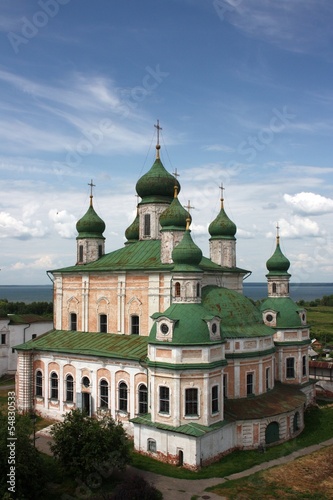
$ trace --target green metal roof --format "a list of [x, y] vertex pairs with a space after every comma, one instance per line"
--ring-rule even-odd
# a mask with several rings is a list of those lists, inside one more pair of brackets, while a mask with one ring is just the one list
[[7, 314], [7, 319], [11, 320], [9, 324], [28, 324], [33, 323], [44, 322], [53, 323], [53, 318], [51, 313], [48, 317], [44, 317], [39, 315], [33, 314]]
[[225, 420], [217, 423], [210, 426], [204, 426], [194, 422], [192, 422], [182, 425], [174, 427], [170, 425], [154, 422], [151, 421], [151, 414], [147, 414], [131, 419], [132, 423], [144, 425], [162, 430], [169, 431], [195, 437], [200, 437], [206, 434], [224, 426], [228, 424], [229, 422]]
[[[152, 315], [152, 319], [157, 319], [160, 317], [166, 317], [175, 322], [172, 340], [166, 344], [178, 345], [198, 345], [216, 343], [211, 341], [207, 320], [211, 320], [214, 316], [207, 311], [201, 304], [180, 303], [173, 304], [162, 313], [156, 313]], [[156, 340], [156, 321], [150, 331], [149, 340], [150, 343], [161, 343], [165, 346], [166, 342]]]
[[209, 232], [211, 236], [211, 239], [230, 239], [235, 240], [235, 236], [237, 229], [235, 223], [230, 220], [222, 206], [220, 212], [214, 220], [209, 226]]
[[272, 297], [263, 301], [260, 306], [260, 310], [263, 312], [269, 310], [277, 312], [277, 323], [275, 328], [296, 328], [305, 327], [307, 326], [302, 324], [299, 312], [305, 309], [299, 306], [289, 297]]
[[84, 238], [96, 238], [105, 239], [102, 234], [105, 230], [106, 227], [104, 222], [98, 215], [95, 211], [92, 204], [92, 198], [91, 203], [85, 215], [77, 222], [76, 227], [78, 233], [77, 239]]
[[233, 420], [245, 420], [258, 419], [276, 416], [296, 409], [302, 407], [306, 401], [306, 395], [300, 390], [300, 386], [275, 383], [275, 387], [271, 390], [259, 396], [237, 399], [225, 399], [225, 415]]
[[96, 332], [85, 332], [57, 330], [53, 330], [35, 339], [14, 347], [19, 351], [28, 351], [33, 350], [95, 356], [110, 358], [133, 360], [138, 362], [146, 357], [147, 353], [147, 349], [148, 337], [133, 335], [125, 335]]
[[274, 253], [266, 262], [266, 266], [269, 272], [266, 276], [278, 276], [282, 275], [289, 276], [291, 275], [287, 272], [290, 266], [290, 261], [286, 258], [282, 252], [279, 243], [278, 239]]
[[207, 286], [202, 288], [202, 303], [204, 307], [214, 315], [221, 317], [221, 332], [224, 339], [230, 338], [245, 337], [271, 336], [274, 334], [274, 330], [264, 324], [260, 311], [247, 297], [235, 291], [223, 287], [211, 286]]
[[[97, 260], [91, 263], [83, 265], [75, 265], [69, 267], [48, 271], [52, 273], [56, 272], [69, 273], [79, 273], [83, 271], [87, 272], [116, 271], [134, 270], [143, 271], [172, 271], [174, 264], [162, 264], [160, 259], [161, 251], [161, 240], [147, 240], [145, 241], [140, 241], [127, 245], [122, 248], [106, 254]], [[214, 263], [206, 257], [203, 256], [199, 266], [203, 271], [237, 273], [247, 273], [248, 271], [238, 268], [224, 268]]]

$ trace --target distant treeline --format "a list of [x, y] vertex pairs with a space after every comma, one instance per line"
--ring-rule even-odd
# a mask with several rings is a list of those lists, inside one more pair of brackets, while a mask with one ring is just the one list
[[309, 301], [299, 300], [297, 303], [301, 306], [307, 307], [326, 306], [333, 307], [333, 295], [330, 295], [326, 296], [326, 295], [322, 297], [322, 298]]
[[34, 314], [38, 315], [52, 319], [53, 315], [53, 302], [34, 302], [30, 303], [20, 302], [10, 302], [6, 299], [0, 299], [0, 316], [3, 317], [7, 316], [9, 314]]

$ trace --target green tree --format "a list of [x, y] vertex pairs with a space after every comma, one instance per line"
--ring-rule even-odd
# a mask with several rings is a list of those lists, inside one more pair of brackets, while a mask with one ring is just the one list
[[53, 427], [52, 434], [54, 442], [51, 447], [54, 456], [64, 470], [77, 477], [84, 480], [88, 476], [98, 472], [104, 477], [110, 474], [114, 468], [122, 469], [129, 463], [131, 458], [130, 451], [130, 443], [128, 438], [121, 423], [117, 423], [110, 417], [105, 417], [100, 420], [89, 417], [81, 412], [78, 408], [65, 414], [64, 421], [56, 423]]
[[[0, 499], [7, 494], [7, 498], [17, 498], [30, 500], [35, 500], [40, 498], [44, 498], [45, 474], [45, 469], [43, 460], [41, 455], [34, 446], [31, 437], [33, 430], [32, 423], [30, 417], [26, 415], [15, 414], [15, 419], [9, 422], [8, 415], [0, 411]], [[6, 482], [12, 479], [12, 483]], [[13, 431], [15, 435], [11, 435]]]

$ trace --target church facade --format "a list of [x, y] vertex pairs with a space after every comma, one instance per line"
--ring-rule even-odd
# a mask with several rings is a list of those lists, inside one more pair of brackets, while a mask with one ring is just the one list
[[17, 347], [18, 359], [16, 386], [19, 411], [34, 411], [51, 418], [61, 419], [65, 412], [77, 407], [96, 417], [107, 414], [120, 421], [133, 438], [136, 450], [160, 460], [193, 469], [206, 465], [235, 449], [250, 449], [285, 441], [298, 435], [304, 429], [304, 410], [314, 399], [313, 384], [309, 381], [308, 347], [310, 340], [305, 310], [293, 302], [289, 295], [289, 260], [282, 254], [278, 235], [274, 254], [267, 262], [268, 295], [259, 308], [243, 295], [243, 280], [250, 272], [236, 266], [236, 226], [225, 213], [222, 196], [220, 211], [209, 226], [210, 258], [204, 257], [191, 236], [189, 207], [184, 208], [177, 197], [181, 187], [176, 176], [168, 173], [161, 162], [158, 143], [154, 165], [137, 181], [136, 190], [140, 198], [136, 218], [124, 233], [127, 240], [123, 248], [106, 253], [103, 221], [94, 210], [92, 192], [88, 211], [77, 223], [77, 252], [75, 266], [50, 271], [54, 281], [54, 330]]

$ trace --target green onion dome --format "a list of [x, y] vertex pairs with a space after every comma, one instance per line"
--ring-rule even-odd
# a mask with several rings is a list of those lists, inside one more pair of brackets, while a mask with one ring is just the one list
[[188, 217], [191, 222], [191, 217], [189, 213], [181, 204], [178, 199], [177, 194], [177, 186], [175, 186], [175, 196], [172, 201], [170, 205], [163, 212], [160, 216], [159, 222], [163, 230], [185, 230]]
[[215, 219], [209, 226], [209, 232], [212, 239], [235, 239], [235, 236], [237, 229], [236, 225], [230, 220], [225, 211], [223, 205], [223, 200], [221, 200], [221, 208], [219, 213]]
[[202, 259], [202, 252], [200, 248], [193, 242], [189, 229], [187, 229], [184, 234], [182, 239], [178, 245], [173, 249], [172, 255], [172, 259], [174, 263], [174, 271], [200, 271], [202, 270], [198, 267]]
[[92, 199], [91, 197], [90, 205], [85, 215], [77, 222], [76, 227], [78, 234], [77, 239], [86, 238], [100, 238], [105, 239], [103, 233], [106, 227], [105, 222], [98, 216], [93, 207], [92, 203]]
[[135, 242], [139, 240], [139, 217], [138, 212], [136, 216], [136, 217], [130, 226], [126, 229], [125, 234], [126, 239], [128, 240], [127, 243], [131, 243]]
[[277, 238], [276, 248], [273, 255], [267, 260], [266, 265], [269, 272], [268, 275], [273, 275], [290, 274], [287, 272], [290, 266], [290, 262], [284, 255], [281, 250], [279, 243], [279, 238]]
[[174, 186], [177, 186], [178, 191], [180, 191], [180, 185], [177, 179], [166, 170], [159, 157], [157, 157], [151, 169], [138, 180], [136, 187], [137, 194], [142, 198], [142, 203], [168, 202], [169, 203], [172, 201], [174, 192]]

